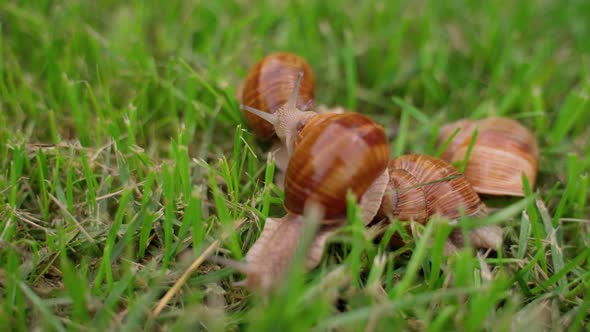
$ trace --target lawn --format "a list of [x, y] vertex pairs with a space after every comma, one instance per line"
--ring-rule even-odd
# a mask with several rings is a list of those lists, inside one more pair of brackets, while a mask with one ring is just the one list
[[[84, 331], [287, 330], [388, 331], [394, 330], [475, 331], [584, 330], [590, 328], [590, 183], [590, 1], [481, 1], [255, 1], [7, 1], [0, 1], [0, 307], [0, 331]], [[478, 222], [501, 225], [505, 242], [498, 253], [465, 249], [447, 258], [440, 250], [449, 226], [435, 222], [420, 227], [402, 248], [390, 249], [384, 241], [372, 241], [373, 232], [354, 220], [355, 205], [350, 206], [351, 222], [332, 237], [319, 267], [308, 272], [295, 266], [283, 288], [268, 297], [252, 293], [234, 284], [244, 277], [233, 269], [205, 259], [208, 254], [241, 260], [258, 237], [267, 216], [282, 217], [284, 192], [272, 182], [275, 170], [268, 144], [257, 140], [247, 125], [234, 96], [239, 84], [255, 61], [278, 49], [305, 56], [317, 74], [316, 102], [342, 106], [371, 116], [391, 137], [391, 157], [411, 153], [437, 154], [436, 132], [447, 122], [466, 117], [478, 119], [495, 114], [519, 120], [537, 136], [541, 153], [537, 185], [523, 198], [484, 198], [495, 213]], [[469, 227], [474, 221], [464, 218], [457, 227]], [[395, 223], [388, 228], [389, 233], [402, 229]]]

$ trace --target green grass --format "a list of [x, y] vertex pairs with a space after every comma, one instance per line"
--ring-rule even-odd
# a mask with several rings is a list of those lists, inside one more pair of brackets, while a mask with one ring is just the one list
[[[590, 3], [586, 1], [337, 1], [309, 2], [152, 1], [0, 1], [0, 307], [1, 330], [164, 330], [359, 330], [496, 331], [545, 329], [582, 331], [590, 327], [590, 216], [588, 171], [590, 167]], [[265, 300], [231, 284], [241, 278], [234, 270], [205, 261], [157, 316], [150, 311], [195, 260], [217, 239], [221, 239], [218, 254], [241, 260], [260, 233], [265, 216], [281, 216], [284, 193], [273, 184], [274, 164], [267, 157], [268, 145], [257, 142], [245, 124], [234, 95], [239, 81], [257, 59], [274, 50], [289, 50], [308, 58], [317, 74], [317, 100], [326, 105], [342, 105], [372, 116], [392, 135], [392, 156], [412, 152], [439, 155], [434, 137], [443, 123], [464, 117], [479, 118], [494, 114], [517, 118], [533, 131], [542, 149], [538, 182], [524, 200], [504, 198], [485, 200], [498, 211], [483, 222], [503, 225], [506, 241], [498, 254], [484, 255], [468, 248], [451, 258], [442, 257], [443, 242], [450, 228], [435, 221], [414, 231], [431, 237], [411, 238], [395, 223], [384, 234], [403, 233], [409, 243], [396, 251], [386, 247], [386, 239], [371, 242], [373, 234], [359, 223], [351, 206], [351, 222], [334, 236], [319, 268], [307, 273], [295, 268], [282, 292]], [[475, 221], [462, 219], [460, 225], [468, 229]]]

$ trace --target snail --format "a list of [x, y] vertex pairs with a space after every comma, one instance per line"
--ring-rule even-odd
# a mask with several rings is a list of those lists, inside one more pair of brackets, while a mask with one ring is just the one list
[[276, 135], [286, 147], [290, 147], [288, 143], [299, 126], [303, 125], [307, 119], [317, 113], [308, 110], [314, 102], [314, 94], [315, 78], [312, 68], [302, 57], [286, 52], [268, 54], [251, 68], [240, 89], [241, 93], [238, 97], [247, 122], [249, 126], [261, 140], [268, 140]]
[[[312, 269], [319, 264], [328, 238], [346, 222], [346, 191], [351, 190], [359, 197], [365, 226], [388, 215], [400, 220], [414, 220], [425, 224], [434, 214], [457, 220], [461, 215], [474, 216], [487, 215], [487, 208], [458, 171], [440, 159], [422, 155], [407, 155], [388, 161], [388, 144], [382, 129], [363, 116], [355, 113], [348, 113], [331, 116], [313, 126], [306, 127], [298, 138], [286, 174], [284, 207], [289, 212], [282, 218], [267, 218], [264, 228], [259, 238], [247, 253], [245, 263], [226, 260], [221, 261], [248, 275], [243, 283], [249, 289], [267, 293], [277, 286], [287, 270], [303, 234], [305, 224], [302, 216], [306, 203], [314, 202], [323, 207], [324, 216], [320, 226], [307, 250], [305, 269]], [[502, 230], [495, 226], [483, 226], [470, 231], [469, 236], [474, 247], [497, 249], [502, 239]], [[463, 235], [455, 230], [448, 239], [444, 252], [448, 254], [463, 246]]]
[[323, 213], [319, 227], [306, 251], [305, 268], [310, 269], [319, 264], [327, 238], [346, 222], [347, 194], [351, 192], [356, 196], [363, 211], [363, 220], [367, 225], [376, 214], [389, 179], [387, 168], [389, 157], [389, 145], [383, 129], [366, 116], [356, 113], [344, 113], [318, 118], [313, 126], [304, 127], [296, 138], [295, 147], [286, 170], [284, 207], [288, 214], [281, 218], [267, 218], [263, 229], [259, 238], [247, 253], [245, 262], [235, 262], [228, 260], [222, 262], [246, 274], [246, 278], [243, 284], [249, 289], [267, 293], [277, 286], [287, 270], [301, 241], [305, 225], [304, 210], [310, 205], [319, 206]]
[[477, 121], [465, 119], [445, 125], [440, 129], [438, 139], [440, 144], [444, 144], [455, 131], [459, 129], [458, 133], [449, 143], [441, 158], [446, 161], [451, 163], [463, 161], [467, 152], [475, 130], [478, 129], [476, 140], [470, 153], [464, 173], [467, 180], [471, 183], [474, 190], [481, 194], [494, 195], [525, 196], [521, 178], [522, 174], [526, 176], [532, 188], [534, 187], [538, 169], [538, 163], [539, 151], [536, 139], [528, 129], [515, 120], [502, 117], [491, 117]]
[[275, 141], [271, 148], [276, 166], [275, 182], [280, 188], [284, 188], [284, 175], [293, 145], [293, 139], [303, 127], [308, 119], [318, 114], [331, 113], [342, 113], [346, 110], [341, 107], [329, 107], [321, 105], [314, 109], [314, 98], [315, 76], [311, 67], [305, 59], [297, 55], [285, 52], [278, 52], [267, 55], [251, 68], [247, 76], [238, 87], [237, 98], [244, 113], [247, 123], [259, 139], [266, 140], [276, 137], [279, 141]]
[[[404, 221], [414, 221], [424, 224], [434, 215], [438, 215], [453, 220], [463, 216], [480, 217], [488, 214], [487, 208], [462, 174], [449, 164], [440, 159], [425, 155], [405, 155], [393, 159], [389, 162], [388, 169], [390, 180], [386, 189], [381, 206], [377, 214], [378, 218], [388, 217]], [[496, 226], [483, 226], [470, 232], [469, 236], [474, 247], [478, 248], [497, 249], [502, 240], [502, 230]], [[446, 242], [447, 254], [463, 245], [460, 234], [455, 234]]]

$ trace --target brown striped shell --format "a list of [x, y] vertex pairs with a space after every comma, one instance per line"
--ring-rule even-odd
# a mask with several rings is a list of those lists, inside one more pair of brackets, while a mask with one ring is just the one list
[[[241, 102], [245, 105], [267, 113], [274, 113], [286, 104], [294, 89], [298, 75], [301, 71], [303, 75], [296, 101], [296, 108], [301, 109], [314, 100], [315, 77], [312, 68], [304, 58], [287, 52], [278, 52], [267, 55], [251, 68], [243, 84]], [[273, 124], [250, 112], [244, 111], [245, 118], [250, 127], [260, 139], [267, 140], [276, 134]]]
[[462, 214], [469, 216], [484, 215], [487, 209], [465, 178], [452, 166], [440, 159], [425, 155], [404, 155], [390, 161], [388, 167], [390, 178], [390, 182], [383, 199], [380, 211], [380, 216], [389, 215], [400, 220], [411, 220], [424, 223], [433, 215], [438, 215], [453, 219], [459, 218]]
[[389, 146], [383, 129], [368, 117], [357, 113], [346, 113], [342, 114], [327, 114], [313, 123], [305, 126], [298, 136], [296, 146], [287, 167], [285, 183], [285, 208], [292, 214], [303, 214], [305, 205], [310, 202], [314, 202], [323, 207], [325, 219], [334, 219], [346, 216], [346, 199], [347, 193], [350, 189], [359, 200], [374, 181], [385, 171], [389, 158]]
[[457, 128], [461, 129], [447, 147], [442, 156], [443, 159], [451, 163], [464, 161], [472, 137], [477, 127], [478, 131], [476, 141], [470, 154], [464, 173], [466, 178], [472, 185], [475, 191], [482, 194], [496, 195], [525, 196], [521, 177], [524, 173], [533, 189], [538, 171], [538, 162], [539, 152], [536, 139], [528, 129], [513, 119], [498, 117], [492, 117], [477, 121], [463, 120], [444, 126], [441, 130], [439, 136], [439, 142], [443, 145]]

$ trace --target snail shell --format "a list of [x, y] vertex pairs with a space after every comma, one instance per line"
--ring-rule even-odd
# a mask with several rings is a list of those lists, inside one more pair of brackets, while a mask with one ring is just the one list
[[244, 284], [251, 290], [257, 290], [266, 293], [276, 288], [284, 277], [301, 241], [306, 224], [303, 216], [304, 210], [310, 203], [321, 208], [322, 215], [316, 232], [306, 251], [305, 268], [310, 269], [318, 265], [324, 250], [328, 237], [336, 231], [346, 220], [347, 192], [351, 191], [356, 195], [363, 211], [363, 219], [366, 224], [373, 219], [379, 207], [389, 179], [387, 172], [387, 164], [389, 160], [389, 146], [383, 129], [366, 116], [355, 113], [327, 114], [312, 118], [314, 122], [307, 125], [298, 133], [296, 146], [287, 166], [285, 188], [285, 207], [288, 212], [283, 218], [267, 218], [261, 235], [246, 255], [246, 262], [229, 262], [225, 265], [232, 265], [247, 275]]
[[521, 178], [522, 174], [526, 176], [532, 188], [534, 188], [538, 169], [538, 163], [539, 151], [536, 139], [528, 129], [515, 120], [499, 117], [492, 117], [477, 121], [463, 120], [444, 126], [439, 133], [439, 142], [444, 143], [458, 127], [460, 130], [450, 143], [441, 158], [451, 163], [463, 161], [469, 147], [472, 135], [478, 127], [478, 134], [466, 166], [464, 174], [467, 179], [472, 185], [475, 191], [482, 194], [496, 195], [525, 196]]
[[[390, 216], [401, 221], [414, 221], [424, 224], [435, 214], [452, 220], [457, 219], [463, 215], [476, 217], [485, 216], [488, 212], [487, 208], [462, 174], [450, 165], [442, 160], [434, 157], [423, 155], [406, 155], [393, 159], [389, 162], [388, 169], [390, 180], [384, 195], [382, 204], [378, 213], [379, 217]], [[496, 249], [502, 244], [502, 229], [494, 225], [484, 225], [469, 231], [468, 235], [473, 246], [477, 248]], [[454, 230], [445, 243], [445, 255], [451, 254], [464, 246], [464, 239], [461, 230]], [[404, 243], [397, 233], [389, 242], [394, 246], [399, 246]]]
[[[297, 55], [285, 52], [278, 52], [267, 55], [251, 68], [241, 88], [242, 94], [240, 100], [243, 105], [248, 108], [257, 110], [261, 113], [245, 110], [244, 114], [248, 124], [260, 139], [267, 140], [275, 135], [275, 123], [269, 122], [269, 117], [262, 114], [273, 115], [282, 108], [296, 109], [302, 111], [309, 107], [314, 99], [315, 76], [311, 67], [305, 59]], [[298, 79], [301, 73], [302, 77], [299, 86]]]
[[340, 218], [346, 216], [346, 197], [349, 189], [360, 199], [370, 186], [386, 169], [389, 158], [389, 146], [383, 129], [366, 116], [356, 113], [345, 113], [343, 114], [328, 114], [312, 118], [311, 122], [302, 129], [295, 144], [295, 148], [287, 167], [285, 183], [285, 208], [292, 214], [302, 214], [306, 204], [313, 201], [323, 207], [325, 219], [331, 219]]
[[437, 158], [425, 155], [404, 155], [390, 161], [388, 167], [390, 181], [385, 193], [379, 215], [390, 215], [400, 220], [411, 220], [424, 223], [431, 217], [436, 214], [452, 219], [458, 219], [461, 215], [472, 216], [486, 215], [487, 209], [485, 205], [462, 174], [450, 165], [442, 160]]
[[[275, 141], [271, 149], [275, 162], [276, 167], [275, 174], [275, 183], [279, 188], [284, 189], [284, 184], [285, 172], [289, 159], [290, 155], [288, 149], [283, 143], [279, 141]], [[325, 114], [341, 113], [348, 112], [344, 107], [340, 106], [329, 107], [324, 105], [318, 105], [315, 111], [316, 111], [321, 118]], [[295, 128], [296, 132], [292, 135], [295, 140], [299, 138], [300, 140], [299, 134], [303, 127], [308, 124], [308, 120], [305, 123], [301, 123]], [[309, 118], [311, 120], [314, 116]], [[292, 144], [296, 144], [293, 141]]]

